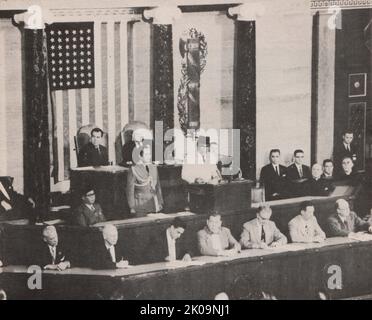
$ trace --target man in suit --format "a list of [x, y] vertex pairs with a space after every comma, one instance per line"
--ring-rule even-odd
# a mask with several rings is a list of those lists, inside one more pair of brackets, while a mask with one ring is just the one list
[[359, 175], [354, 171], [354, 163], [352, 159], [348, 156], [345, 156], [342, 160], [341, 164], [342, 166], [342, 170], [337, 177], [337, 180], [349, 185], [356, 185], [360, 183], [361, 183], [361, 179]]
[[280, 165], [280, 149], [272, 149], [270, 152], [270, 161], [271, 163], [265, 166], [261, 169], [260, 178], [261, 183], [265, 186], [265, 200], [273, 200], [285, 198], [288, 194], [288, 188], [286, 178], [287, 172], [286, 166]]
[[108, 224], [103, 227], [102, 233], [103, 241], [100, 241], [94, 249], [91, 254], [91, 266], [96, 269], [108, 269], [127, 268], [129, 264], [128, 261], [123, 259], [123, 253], [122, 249], [118, 243], [118, 232], [116, 227], [112, 224]]
[[355, 212], [351, 211], [349, 205], [347, 201], [343, 199], [336, 200], [336, 213], [333, 213], [328, 219], [328, 235], [331, 237], [346, 237], [353, 233], [360, 231], [367, 231], [372, 234], [372, 227], [370, 223], [361, 219]]
[[80, 151], [78, 157], [78, 163], [80, 167], [89, 166], [101, 166], [108, 165], [108, 155], [107, 148], [100, 144], [104, 133], [100, 128], [94, 128], [91, 132], [91, 141], [84, 146]]
[[[182, 249], [179, 243], [186, 229], [186, 224], [181, 219], [177, 217], [172, 222], [170, 226], [166, 229], [165, 234], [158, 235], [154, 238], [150, 238], [149, 244], [145, 247], [147, 259], [142, 263], [152, 263], [162, 261], [174, 261], [176, 260], [191, 261], [191, 257], [190, 252]], [[160, 255], [158, 254], [160, 249]]]
[[222, 177], [217, 165], [218, 160], [218, 156], [210, 152], [210, 147], [209, 138], [204, 136], [199, 136], [197, 143], [197, 150], [196, 159], [193, 158], [194, 155], [190, 156], [186, 159], [184, 164], [182, 168], [182, 179], [189, 183], [201, 183], [218, 184]]
[[287, 239], [285, 235], [281, 233], [273, 221], [269, 221], [272, 214], [271, 208], [267, 205], [260, 206], [256, 215], [256, 218], [248, 222], [243, 225], [243, 231], [241, 235], [240, 243], [242, 248], [251, 249], [265, 249], [269, 247], [277, 247], [283, 245], [287, 243]]
[[149, 213], [159, 212], [163, 207], [163, 200], [157, 166], [151, 163], [152, 158], [150, 146], [146, 146], [141, 150], [139, 161], [133, 166], [129, 170], [127, 178], [127, 183], [126, 192], [130, 213], [137, 216], [143, 216]]
[[304, 151], [300, 149], [298, 149], [294, 151], [294, 163], [291, 164], [287, 169], [287, 177], [292, 181], [305, 179], [309, 179], [311, 176], [311, 172], [309, 167], [303, 164], [304, 156]]
[[26, 217], [30, 219], [30, 222], [35, 222], [36, 218], [35, 213], [35, 203], [32, 198], [22, 195], [16, 192], [13, 188], [13, 177], [5, 176], [0, 178], [0, 220], [12, 220], [19, 219], [23, 217]]
[[312, 175], [310, 179], [304, 182], [303, 188], [304, 190], [304, 195], [313, 196], [328, 196], [334, 189], [334, 187], [330, 181], [321, 177], [322, 173], [322, 169], [321, 165], [316, 163], [312, 167]]
[[329, 180], [334, 180], [334, 173], [333, 175], [334, 169], [334, 164], [332, 160], [330, 159], [325, 159], [323, 162], [323, 172], [321, 176], [323, 178]]
[[101, 206], [95, 202], [96, 198], [95, 195], [95, 191], [91, 188], [87, 187], [84, 191], [81, 198], [82, 202], [80, 206], [76, 209], [75, 218], [76, 224], [82, 226], [87, 227], [93, 225], [97, 223], [106, 221], [106, 219], [102, 212]]
[[218, 256], [231, 256], [236, 254], [241, 251], [241, 246], [231, 234], [230, 230], [227, 228], [222, 226], [221, 216], [217, 214], [213, 214], [208, 217], [207, 224], [203, 229], [199, 231], [197, 235], [198, 239], [198, 244], [201, 255]]
[[303, 201], [300, 206], [300, 215], [298, 215], [291, 220], [288, 225], [290, 235], [292, 242], [296, 242], [309, 243], [316, 242], [321, 243], [326, 239], [326, 235], [320, 227], [314, 214], [314, 204], [310, 201]]
[[55, 270], [62, 271], [67, 269], [71, 267], [70, 261], [69, 261], [63, 248], [59, 243], [58, 235], [55, 226], [47, 226], [42, 230], [43, 243], [39, 250], [38, 261], [38, 265], [45, 270]]
[[342, 142], [335, 145], [333, 157], [337, 172], [338, 171], [342, 171], [342, 164], [341, 164], [344, 157], [350, 157], [354, 163], [357, 161], [357, 147], [353, 144], [354, 136], [352, 130], [348, 129], [343, 132], [342, 137]]

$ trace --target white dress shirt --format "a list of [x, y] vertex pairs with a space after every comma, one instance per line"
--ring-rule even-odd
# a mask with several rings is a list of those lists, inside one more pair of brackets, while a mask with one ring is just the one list
[[50, 253], [51, 253], [52, 259], [52, 264], [55, 264], [56, 258], [56, 248], [57, 247], [48, 245]]
[[111, 246], [106, 243], [105, 244], [105, 245], [107, 249], [108, 250], [109, 250], [112, 262], [115, 263], [116, 263], [116, 259], [115, 248], [112, 244]]
[[168, 248], [168, 256], [170, 261], [174, 261], [177, 260], [176, 251], [176, 240], [171, 237], [169, 227], [166, 231], [167, 242]]
[[303, 176], [303, 174], [302, 165], [295, 164], [297, 168], [300, 178], [304, 177]]

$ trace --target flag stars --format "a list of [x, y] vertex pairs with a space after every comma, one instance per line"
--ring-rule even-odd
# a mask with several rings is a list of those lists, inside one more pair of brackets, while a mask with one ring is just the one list
[[85, 69], [84, 66], [80, 66], [80, 70], [84, 70]]
[[84, 49], [82, 48], [84, 48], [84, 44], [80, 44], [80, 48]]
[[59, 57], [62, 57], [62, 53], [60, 51], [58, 54]]
[[72, 34], [76, 35], [74, 34], [76, 34], [76, 30], [72, 30]]
[[63, 68], [61, 67], [60, 66], [58, 70], [61, 72], [63, 71]]
[[85, 83], [85, 81], [83, 80], [81, 80], [81, 84], [84, 85]]
[[56, 39], [52, 38], [49, 40], [53, 43], [56, 41], [54, 40]]
[[57, 34], [60, 35], [62, 34], [61, 30], [58, 30]]
[[66, 48], [67, 50], [71, 48], [70, 47], [69, 45], [66, 45]]
[[81, 34], [85, 33], [84, 32], [82, 29], [78, 32]]
[[73, 64], [76, 64], [77, 62], [77, 60], [75, 59], [73, 59]]
[[74, 51], [73, 54], [73, 56], [77, 56], [77, 52]]
[[60, 50], [62, 50], [62, 45], [59, 45], [58, 48]]
[[89, 44], [87, 44], [87, 48], [90, 48], [92, 46]]
[[60, 43], [62, 42], [62, 39], [60, 38], [59, 37], [57, 41]]
[[77, 74], [75, 72], [73, 75], [74, 78], [77, 78]]
[[65, 34], [68, 35], [69, 34], [69, 30], [65, 30]]
[[75, 66], [73, 66], [73, 70], [76, 71], [77, 71], [77, 67]]
[[90, 34], [91, 33], [91, 29], [87, 29], [87, 33]]
[[52, 29], [50, 32], [50, 35], [54, 35], [54, 31]]

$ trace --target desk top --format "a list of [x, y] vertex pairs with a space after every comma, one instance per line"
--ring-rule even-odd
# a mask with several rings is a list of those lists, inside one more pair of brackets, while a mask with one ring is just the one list
[[[42, 272], [45, 274], [58, 275], [77, 275], [96, 276], [119, 277], [137, 276], [156, 272], [173, 270], [176, 269], [185, 269], [191, 266], [198, 267], [204, 265], [229, 262], [237, 260], [254, 258], [254, 259], [279, 255], [287, 254], [290, 252], [297, 252], [316, 251], [320, 249], [327, 249], [335, 246], [344, 245], [345, 247], [354, 245], [360, 243], [365, 243], [368, 245], [372, 245], [372, 235], [371, 238], [367, 240], [360, 241], [352, 239], [341, 237], [330, 238], [326, 239], [324, 243], [310, 243], [306, 244], [302, 243], [291, 243], [277, 248], [263, 249], [250, 249], [244, 250], [240, 253], [230, 257], [220, 257], [204, 256], [194, 257], [192, 263], [184, 263], [180, 261], [176, 261], [175, 263], [163, 262], [141, 265], [130, 266], [130, 267], [124, 269], [108, 270], [95, 270], [88, 268], [73, 268], [63, 271], [47, 270]], [[13, 265], [0, 268], [0, 273], [27, 273], [28, 267], [26, 266], [15, 266]]]
[[99, 166], [95, 167], [91, 166], [82, 167], [70, 168], [71, 171], [79, 172], [83, 171], [84, 172], [106, 172], [111, 173], [120, 172], [124, 172], [129, 170], [128, 168], [117, 165], [109, 165], [107, 166]]

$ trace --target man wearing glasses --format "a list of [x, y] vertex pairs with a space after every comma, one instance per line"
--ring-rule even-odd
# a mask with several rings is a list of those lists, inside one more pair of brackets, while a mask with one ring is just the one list
[[86, 188], [83, 192], [81, 197], [82, 201], [81, 205], [77, 208], [75, 214], [75, 218], [76, 224], [82, 226], [86, 227], [91, 226], [97, 223], [106, 221], [106, 219], [102, 212], [101, 206], [95, 202], [96, 199], [94, 190], [91, 188]]

